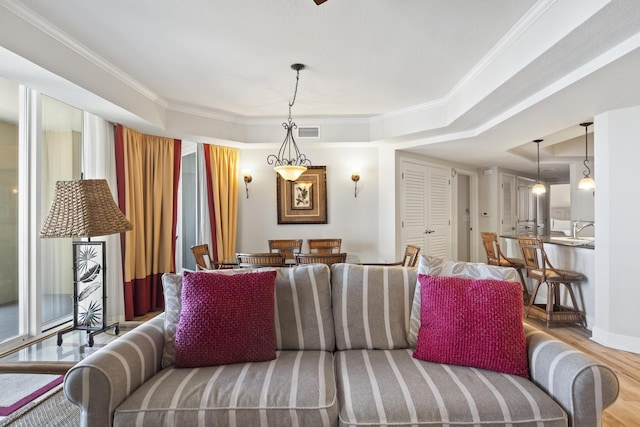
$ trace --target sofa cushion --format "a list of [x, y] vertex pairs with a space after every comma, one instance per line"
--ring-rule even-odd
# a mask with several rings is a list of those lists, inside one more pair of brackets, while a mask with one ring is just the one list
[[334, 372], [333, 356], [330, 352], [305, 350], [307, 351], [279, 351], [275, 360], [266, 362], [226, 365], [187, 369], [166, 368], [147, 381], [116, 409], [113, 425], [125, 426], [149, 426], [172, 425], [178, 426], [217, 425], [257, 426], [264, 425], [336, 426], [338, 410]]
[[[474, 263], [459, 261], [448, 261], [440, 258], [430, 257], [422, 254], [419, 259], [417, 270], [417, 274], [421, 274], [433, 276], [442, 276], [491, 279], [511, 281], [519, 281], [517, 271], [512, 268], [494, 266], [482, 263]], [[409, 331], [407, 339], [411, 347], [415, 347], [417, 342], [417, 336], [420, 325], [420, 311], [421, 306], [420, 289], [420, 283], [416, 283], [415, 290], [411, 310]]]
[[383, 349], [408, 348], [407, 337], [409, 322], [410, 303], [416, 281], [416, 268], [380, 266], [366, 266], [350, 264], [334, 264], [331, 268], [332, 295], [336, 340], [336, 345], [339, 350], [364, 348], [369, 349]]
[[252, 273], [227, 275], [185, 272], [183, 276], [182, 301], [182, 308], [175, 338], [176, 349], [175, 366], [184, 368], [235, 363], [268, 361], [275, 358], [274, 301], [275, 271], [264, 271]]
[[[228, 274], [247, 273], [257, 271], [275, 270], [277, 273], [275, 285], [275, 317], [276, 349], [295, 350], [301, 349], [334, 351], [335, 341], [331, 297], [330, 271], [326, 264], [295, 266], [297, 267], [221, 270], [206, 271], [207, 274]], [[182, 306], [181, 298], [182, 282], [182, 274], [164, 274], [162, 279], [165, 301], [165, 345], [163, 350], [162, 367], [172, 366], [175, 359], [175, 332]]]
[[312, 264], [302, 266], [277, 268], [276, 287], [276, 316], [275, 320], [277, 348], [284, 350], [318, 350], [333, 351], [335, 347], [334, 325], [332, 311], [330, 273], [329, 267], [324, 264]]
[[558, 404], [532, 382], [522, 377], [473, 368], [427, 362], [413, 358], [411, 349], [398, 350], [353, 350], [336, 353], [336, 373], [340, 410], [340, 424], [352, 426], [393, 425], [478, 425], [507, 426], [524, 425], [567, 426], [567, 416]]
[[421, 286], [421, 323], [414, 357], [428, 361], [481, 368], [522, 376], [528, 379], [528, 366], [526, 340], [522, 321], [523, 309], [521, 302], [521, 284], [517, 282], [452, 277], [419, 275], [418, 279]]

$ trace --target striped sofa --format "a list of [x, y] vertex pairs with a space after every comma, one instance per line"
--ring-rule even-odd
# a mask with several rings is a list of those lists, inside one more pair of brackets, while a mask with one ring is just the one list
[[[81, 426], [370, 426], [386, 425], [399, 426], [599, 426], [604, 409], [617, 398], [618, 382], [613, 372], [583, 354], [539, 331], [526, 329], [531, 379], [467, 367], [426, 362], [412, 358], [410, 326], [418, 269], [425, 269], [423, 258], [418, 268], [366, 266], [348, 264], [312, 265], [277, 269], [275, 323], [278, 355], [273, 361], [176, 370], [166, 359], [167, 336], [175, 322], [176, 313], [170, 310], [124, 335], [80, 362], [66, 374], [64, 388], [67, 399], [81, 407]], [[162, 281], [179, 283], [180, 275], [165, 275]]]

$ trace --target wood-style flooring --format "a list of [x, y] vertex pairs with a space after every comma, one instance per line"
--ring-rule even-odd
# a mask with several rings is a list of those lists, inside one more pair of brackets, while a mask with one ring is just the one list
[[591, 340], [589, 331], [578, 327], [564, 326], [547, 329], [542, 322], [532, 319], [524, 319], [527, 324], [540, 329], [590, 355], [599, 362], [608, 366], [618, 375], [620, 386], [619, 396], [615, 403], [605, 410], [603, 421], [603, 427], [615, 427], [622, 426], [627, 427], [640, 426], [640, 354], [632, 353], [605, 347]]

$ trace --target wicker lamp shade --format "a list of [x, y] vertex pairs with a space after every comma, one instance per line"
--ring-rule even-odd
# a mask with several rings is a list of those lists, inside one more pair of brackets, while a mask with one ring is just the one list
[[106, 180], [102, 179], [86, 179], [88, 180], [58, 181], [56, 185], [54, 200], [40, 232], [40, 238], [81, 237], [103, 236], [132, 230], [133, 226], [122, 213], [114, 201]]

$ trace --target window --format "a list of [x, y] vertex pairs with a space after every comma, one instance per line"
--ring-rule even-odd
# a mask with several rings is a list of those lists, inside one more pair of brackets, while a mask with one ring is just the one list
[[0, 352], [17, 346], [71, 320], [73, 312], [72, 239], [39, 239], [39, 231], [42, 221], [47, 214], [53, 197], [56, 181], [79, 179], [82, 162], [82, 111], [40, 94], [16, 83], [0, 78]]
[[19, 250], [18, 227], [18, 201], [19, 191], [24, 190], [18, 188], [19, 140], [19, 84], [0, 78], [0, 279], [0, 342], [20, 334], [20, 325], [18, 312], [20, 293], [18, 259]]
[[[40, 195], [41, 205], [40, 220], [37, 225], [38, 229], [48, 212], [53, 200], [56, 181], [76, 180], [81, 178], [82, 156], [82, 111], [48, 97], [42, 95], [42, 130]], [[73, 312], [73, 274], [72, 239], [68, 238], [40, 239], [41, 247], [39, 263], [42, 277], [48, 280], [42, 280], [39, 292], [41, 297], [42, 328], [45, 330], [69, 320]]]

